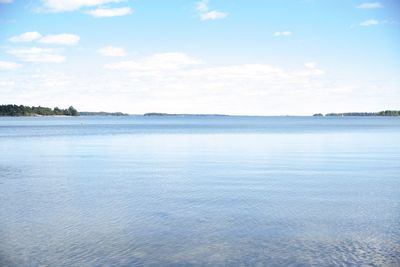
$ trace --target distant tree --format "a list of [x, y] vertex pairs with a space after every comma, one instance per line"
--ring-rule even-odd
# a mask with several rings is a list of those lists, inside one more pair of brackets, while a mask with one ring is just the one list
[[56, 106], [53, 110], [54, 114], [57, 115], [63, 115], [63, 111], [57, 107]]
[[73, 116], [78, 116], [79, 114], [77, 110], [72, 106], [71, 105], [68, 109], [70, 115]]

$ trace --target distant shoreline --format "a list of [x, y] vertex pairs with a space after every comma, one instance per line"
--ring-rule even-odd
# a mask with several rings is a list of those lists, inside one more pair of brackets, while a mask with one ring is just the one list
[[318, 113], [313, 115], [313, 116], [320, 117], [324, 116], [329, 117], [338, 117], [351, 116], [356, 117], [375, 116], [400, 116], [400, 110], [384, 110], [386, 111], [372, 112], [355, 112], [335, 113], [328, 113], [324, 115], [325, 114]]
[[130, 114], [119, 112], [102, 112], [104, 111], [97, 112], [93, 112], [83, 111], [79, 113], [81, 114], [79, 115], [84, 116], [130, 116]]
[[9, 116], [13, 117], [22, 116], [79, 116], [79, 112], [72, 106], [67, 109], [61, 109], [57, 107], [53, 108], [53, 109], [46, 107], [39, 106], [35, 107], [36, 106], [29, 106], [8, 104], [6, 105], [0, 105], [0, 116]]
[[97, 111], [99, 112], [86, 111], [78, 112], [75, 108], [71, 106], [67, 109], [60, 109], [56, 106], [54, 109], [38, 106], [39, 107], [9, 104], [7, 105], [0, 105], [0, 117], [39, 117], [48, 116], [55, 117], [62, 116], [66, 117], [73, 116], [133, 116], [156, 117], [183, 117], [187, 116], [198, 117], [210, 116], [217, 117], [233, 117], [237, 116], [256, 117], [306, 117], [310, 116], [317, 117], [373, 117], [373, 116], [380, 117], [395, 117], [400, 116], [400, 110], [388, 110], [376, 112], [355, 112], [333, 113], [321, 114], [323, 113], [318, 113], [311, 115], [239, 115], [217, 114], [204, 114], [174, 113], [150, 112], [142, 114], [131, 114], [120, 112], [111, 112]]
[[218, 114], [179, 114], [161, 113], [152, 112], [150, 113], [146, 113], [142, 115], [145, 116], [218, 116], [225, 117], [230, 116], [232, 115]]

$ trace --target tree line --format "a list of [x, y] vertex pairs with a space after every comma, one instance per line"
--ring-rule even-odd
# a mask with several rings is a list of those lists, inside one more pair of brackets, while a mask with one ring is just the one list
[[[355, 112], [337, 113], [330, 113], [324, 115], [326, 116], [400, 116], [400, 110], [385, 110], [387, 111], [373, 112]], [[319, 113], [317, 114], [312, 115], [314, 116], [324, 116], [323, 114]]]
[[52, 108], [38, 106], [38, 107], [31, 106], [17, 105], [0, 105], [0, 116], [33, 116], [38, 115], [47, 116], [56, 115], [75, 116], [79, 116], [79, 112], [72, 106], [71, 106], [67, 109], [61, 109], [57, 107], [50, 109]]

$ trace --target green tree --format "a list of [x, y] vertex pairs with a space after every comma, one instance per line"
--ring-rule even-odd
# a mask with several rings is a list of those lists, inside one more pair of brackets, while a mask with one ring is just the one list
[[73, 116], [78, 116], [79, 114], [77, 110], [72, 106], [71, 105], [68, 109], [70, 115]]

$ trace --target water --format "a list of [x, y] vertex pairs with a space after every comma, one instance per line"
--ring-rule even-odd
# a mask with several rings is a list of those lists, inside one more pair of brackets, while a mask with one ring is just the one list
[[314, 117], [130, 117], [27, 118], [0, 118], [0, 266], [267, 266], [400, 266], [400, 118], [366, 117], [322, 118]]

